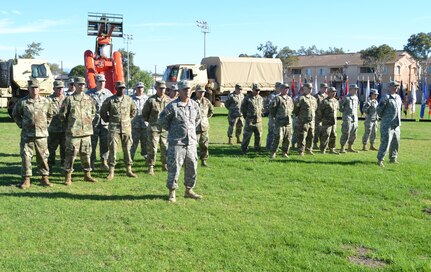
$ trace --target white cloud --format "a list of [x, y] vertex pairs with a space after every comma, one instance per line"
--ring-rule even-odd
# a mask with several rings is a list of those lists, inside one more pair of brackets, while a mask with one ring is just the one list
[[0, 13], [4, 15], [8, 15], [8, 12], [3, 10], [0, 10]]
[[17, 15], [21, 15], [21, 12], [17, 10], [12, 10], [11, 12]]
[[48, 32], [51, 27], [57, 26], [65, 24], [65, 21], [61, 20], [56, 21], [54, 20], [46, 20], [48, 19], [39, 20], [23, 25], [18, 25], [13, 21], [9, 19], [1, 19], [0, 22], [0, 34], [6, 34], [29, 33], [33, 33]]

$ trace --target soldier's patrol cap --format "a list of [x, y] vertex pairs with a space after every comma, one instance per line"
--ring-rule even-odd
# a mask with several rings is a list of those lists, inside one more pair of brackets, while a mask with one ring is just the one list
[[252, 90], [260, 91], [261, 90], [258, 84], [257, 83], [253, 83], [252, 86]]
[[320, 86], [320, 88], [328, 88], [328, 84], [326, 83], [321, 83]]
[[275, 88], [279, 88], [282, 84], [281, 82], [276, 82], [275, 84]]
[[349, 89], [359, 89], [358, 85], [356, 84], [350, 84], [349, 87]]
[[135, 88], [143, 88], [144, 86], [143, 82], [137, 82], [137, 85], [136, 83]]
[[328, 92], [337, 92], [336, 88], [334, 87], [329, 87], [328, 90]]
[[191, 89], [191, 86], [189, 82], [187, 81], [180, 81], [178, 84], [179, 91], [180, 90], [187, 89]]
[[279, 87], [281, 89], [283, 89], [290, 88], [289, 84], [285, 83], [281, 83]]
[[125, 88], [126, 88], [126, 86], [124, 82], [122, 81], [117, 81], [116, 84], [116, 89]]
[[69, 85], [73, 85], [74, 83], [74, 78], [70, 78], [69, 81]]
[[313, 88], [312, 83], [306, 83], [302, 86], [307, 88], [309, 89], [312, 89]]
[[96, 81], [99, 82], [106, 81], [105, 76], [103, 74], [99, 74], [95, 76]]
[[161, 80], [157, 80], [159, 81], [156, 81], [155, 86], [155, 88], [166, 88], [166, 84], [165, 81]]
[[173, 84], [170, 89], [170, 90], [177, 91], [178, 91], [178, 85], [177, 84]]
[[64, 88], [64, 84], [63, 81], [59, 80], [55, 80], [57, 81], [54, 81], [54, 88]]
[[32, 80], [28, 80], [28, 87], [31, 88], [39, 88], [39, 82], [35, 79], [30, 79]]
[[389, 87], [397, 87], [401, 85], [399, 83], [395, 81], [391, 81], [390, 83], [389, 81]]
[[377, 89], [370, 89], [370, 94], [374, 94], [378, 95], [379, 93]]
[[207, 91], [203, 88], [202, 87], [202, 86], [198, 84], [197, 86], [196, 84], [196, 91], [199, 92], [205, 92]]
[[84, 77], [77, 77], [75, 78], [74, 79], [74, 83], [79, 84], [86, 84], [85, 79]]
[[240, 90], [242, 90], [242, 86], [240, 84], [236, 84], [235, 87], [236, 88]]

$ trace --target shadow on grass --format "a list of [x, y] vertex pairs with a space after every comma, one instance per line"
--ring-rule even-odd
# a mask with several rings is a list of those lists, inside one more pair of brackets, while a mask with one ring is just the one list
[[0, 123], [13, 123], [14, 121], [11, 117], [7, 116], [1, 116], [0, 119]]
[[18, 153], [0, 153], [0, 158], [7, 157], [15, 157], [19, 159], [20, 161], [21, 157], [20, 159], [20, 154]]
[[377, 166], [376, 162], [364, 161], [360, 160], [340, 161], [326, 160], [328, 161], [307, 161], [309, 160], [300, 159], [298, 154], [298, 158], [292, 158], [292, 156], [289, 156], [289, 158], [284, 158], [276, 159], [269, 161], [272, 163], [294, 163], [311, 164], [336, 165], [376, 165], [377, 168]]
[[0, 197], [16, 197], [39, 198], [57, 199], [61, 198], [65, 199], [82, 200], [109, 201], [137, 200], [158, 200], [156, 199], [164, 200], [168, 199], [167, 195], [107, 195], [91, 195], [75, 194], [64, 192], [26, 192], [22, 192], [12, 193], [1, 193]]

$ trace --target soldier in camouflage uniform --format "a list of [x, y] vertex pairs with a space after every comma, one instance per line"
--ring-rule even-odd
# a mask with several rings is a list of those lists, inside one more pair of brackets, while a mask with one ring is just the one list
[[280, 95], [276, 96], [274, 100], [270, 106], [270, 113], [274, 118], [274, 138], [271, 149], [271, 159], [274, 159], [281, 139], [282, 143], [282, 147], [283, 157], [288, 157], [288, 156], [292, 134], [292, 113], [294, 106], [293, 101], [288, 94], [289, 88], [289, 84], [281, 84], [278, 86], [281, 92]]
[[[318, 108], [320, 104], [327, 96], [327, 92], [328, 86], [326, 83], [322, 83], [321, 82], [319, 91], [315, 96], [317, 102], [317, 106]], [[318, 122], [316, 117], [315, 128], [315, 132], [313, 142], [313, 149], [319, 149], [318, 144], [320, 135], [321, 125], [322, 127], [321, 122]], [[317, 116], [317, 111], [316, 114]]]
[[399, 83], [393, 81], [389, 83], [389, 93], [383, 97], [381, 99], [377, 107], [377, 112], [379, 117], [381, 117], [380, 141], [380, 145], [377, 157], [379, 166], [384, 167], [383, 161], [386, 154], [389, 150], [390, 163], [398, 163], [397, 159], [400, 140], [401, 112], [401, 108], [402, 102], [400, 97], [397, 93], [399, 87]]
[[166, 160], [167, 140], [167, 131], [158, 123], [159, 115], [170, 101], [169, 97], [165, 95], [166, 83], [163, 81], [157, 81], [155, 85], [156, 90], [156, 94], [150, 97], [146, 102], [143, 109], [142, 114], [145, 121], [149, 123], [147, 132], [148, 134], [147, 157], [148, 170], [148, 174], [154, 175], [154, 166], [156, 161], [157, 147], [160, 143], [160, 150], [162, 166], [162, 170], [165, 171], [167, 170]]
[[197, 132], [196, 130], [199, 145], [201, 165], [206, 168], [207, 162], [209, 155], [208, 149], [209, 143], [209, 120], [213, 115], [213, 106], [209, 99], [207, 99], [204, 95], [206, 91], [200, 85], [196, 85], [196, 95], [194, 99], [198, 104], [200, 108], [201, 121], [197, 128]]
[[369, 138], [370, 140], [370, 150], [377, 150], [375, 146], [376, 136], [377, 135], [378, 123], [377, 107], [378, 103], [377, 99], [378, 95], [378, 89], [370, 89], [370, 99], [364, 103], [363, 111], [366, 115], [364, 125], [364, 134], [362, 138], [363, 146], [363, 151], [367, 151], [367, 144]]
[[[293, 130], [291, 143], [291, 147], [294, 148], [297, 142], [297, 117], [294, 113], [293, 115], [292, 121], [293, 125]], [[294, 98], [293, 96], [293, 100], [294, 106], [299, 100], [299, 99], [303, 94], [303, 87], [301, 86], [298, 91], [298, 92]]]
[[245, 124], [243, 140], [241, 146], [242, 153], [246, 154], [252, 136], [254, 133], [254, 150], [259, 151], [261, 146], [260, 142], [262, 131], [263, 100], [259, 93], [260, 93], [260, 88], [257, 84], [253, 83], [252, 86], [252, 93], [247, 96], [243, 101], [241, 105], [241, 112], [245, 119]]
[[274, 115], [273, 117], [270, 110], [270, 106], [273, 102], [275, 98], [279, 95], [281, 83], [276, 81], [275, 86], [275, 90], [272, 92], [264, 99], [263, 103], [264, 111], [263, 109], [263, 114], [264, 116], [268, 116], [268, 130], [266, 142], [266, 150], [271, 150], [272, 143], [274, 138], [274, 128], [275, 124]]
[[124, 94], [126, 87], [124, 82], [117, 81], [116, 84], [116, 94], [106, 99], [100, 110], [100, 115], [103, 120], [109, 124], [109, 173], [107, 177], [108, 181], [114, 179], [114, 174], [116, 162], [116, 156], [119, 140], [121, 143], [123, 152], [124, 162], [127, 168], [126, 173], [127, 177], [138, 177], [132, 171], [132, 167], [133, 161], [130, 152], [132, 145], [132, 135], [131, 120], [136, 114], [136, 107], [130, 96]]
[[243, 87], [239, 84], [235, 84], [235, 91], [229, 95], [227, 99], [224, 104], [228, 111], [228, 119], [229, 125], [227, 133], [228, 139], [228, 144], [232, 144], [232, 136], [235, 128], [235, 134], [237, 141], [237, 143], [241, 143], [241, 135], [244, 122], [241, 111], [241, 105], [245, 96], [241, 92]]
[[312, 149], [312, 143], [314, 135], [315, 115], [317, 104], [316, 99], [310, 94], [313, 87], [311, 83], [305, 83], [303, 86], [303, 95], [299, 97], [298, 101], [295, 104], [293, 113], [297, 116], [297, 127], [298, 147], [298, 151], [301, 157], [304, 155], [304, 146], [307, 153], [314, 156]]
[[169, 190], [169, 202], [176, 202], [176, 196], [175, 191], [178, 187], [178, 180], [181, 168], [184, 164], [184, 182], [186, 189], [184, 196], [189, 198], [198, 199], [203, 198], [192, 190], [195, 187], [197, 174], [197, 141], [196, 130], [200, 122], [200, 112], [199, 105], [194, 101], [190, 99], [191, 91], [191, 87], [187, 81], [182, 81], [178, 84], [179, 90], [179, 97], [167, 105], [160, 115], [160, 125], [168, 131], [168, 142], [169, 142], [167, 155], [168, 165], [168, 170], [167, 187]]
[[326, 149], [329, 145], [329, 152], [332, 154], [338, 154], [335, 149], [337, 133], [336, 135], [337, 113], [339, 108], [339, 104], [337, 99], [335, 98], [337, 90], [333, 87], [329, 87], [327, 94], [327, 97], [321, 101], [316, 112], [316, 118], [317, 122], [321, 124], [320, 136], [320, 151], [324, 154], [326, 153]]
[[73, 164], [79, 152], [82, 167], [84, 171], [84, 181], [95, 182], [97, 181], [91, 176], [91, 136], [93, 133], [93, 127], [92, 123], [96, 112], [94, 101], [91, 97], [84, 93], [85, 85], [85, 79], [82, 77], [78, 77], [74, 79], [76, 90], [73, 95], [66, 97], [60, 109], [59, 116], [60, 120], [66, 124], [66, 154], [64, 167], [65, 171], [65, 185], [72, 185], [72, 180]]
[[357, 95], [358, 86], [355, 84], [349, 85], [349, 93], [340, 104], [340, 111], [343, 113], [342, 116], [343, 121], [342, 126], [342, 134], [340, 140], [341, 148], [339, 153], [347, 153], [344, 147], [346, 143], [348, 143], [348, 147], [347, 151], [357, 153], [359, 152], [352, 148], [357, 135], [358, 125], [358, 109], [359, 101]]
[[170, 101], [174, 101], [178, 96], [178, 86], [177, 84], [173, 84], [169, 90], [168, 97], [169, 95]]
[[63, 167], [65, 159], [65, 148], [66, 144], [65, 125], [61, 121], [58, 115], [61, 106], [65, 98], [64, 93], [63, 95], [64, 85], [62, 81], [54, 81], [54, 93], [48, 98], [50, 103], [50, 109], [48, 113], [49, 117], [51, 120], [48, 129], [49, 134], [48, 139], [48, 143], [49, 155], [48, 162], [50, 171], [50, 175], [52, 175], [53, 167], [55, 165], [56, 149], [60, 146], [60, 162]]
[[130, 153], [133, 161], [139, 142], [141, 149], [141, 154], [145, 159], [147, 156], [147, 150], [146, 152], [148, 138], [147, 133], [147, 129], [148, 123], [145, 122], [142, 116], [142, 111], [145, 103], [148, 97], [144, 92], [144, 86], [143, 82], [138, 82], [135, 87], [135, 93], [131, 97], [135, 105], [137, 110], [137, 114], [135, 116], [132, 120], [132, 140], [133, 142]]
[[31, 183], [30, 179], [32, 175], [32, 166], [31, 162], [34, 150], [36, 153], [36, 158], [39, 170], [42, 176], [41, 183], [42, 186], [52, 186], [48, 179], [49, 171], [48, 159], [49, 153], [47, 143], [49, 118], [48, 113], [50, 107], [49, 100], [39, 95], [39, 83], [35, 80], [30, 80], [28, 83], [28, 87], [29, 95], [19, 100], [15, 105], [12, 115], [15, 122], [21, 130], [20, 152], [22, 163], [21, 168], [22, 182], [17, 186], [22, 189], [26, 189], [30, 187]]
[[101, 167], [104, 171], [109, 169], [107, 162], [109, 153], [108, 147], [109, 141], [109, 134], [108, 127], [109, 123], [105, 122], [100, 115], [100, 109], [104, 101], [108, 98], [112, 96], [111, 90], [105, 88], [105, 84], [106, 80], [104, 74], [99, 74], [95, 76], [96, 82], [96, 87], [85, 92], [95, 101], [96, 113], [93, 122], [93, 134], [91, 138], [92, 142], [91, 166], [94, 171], [94, 164], [96, 160], [96, 151], [98, 140], [99, 142], [99, 148], [101, 160]]
[[67, 91], [65, 93], [66, 97], [67, 96], [73, 95], [76, 90], [74, 82], [74, 78], [71, 78], [69, 81], [69, 87]]

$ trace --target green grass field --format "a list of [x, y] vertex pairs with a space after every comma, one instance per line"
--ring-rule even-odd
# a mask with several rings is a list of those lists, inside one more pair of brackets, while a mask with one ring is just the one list
[[[215, 116], [211, 119], [209, 168], [198, 168], [197, 192], [205, 196], [201, 201], [182, 198], [184, 186], [180, 187], [176, 204], [167, 203], [166, 172], [161, 172], [159, 162], [154, 177], [146, 175], [143, 158], [138, 155], [134, 167], [139, 179], [126, 178], [123, 162], [118, 164], [115, 180], [107, 182], [104, 173], [99, 170], [93, 175], [100, 181], [94, 184], [82, 182], [83, 174], [78, 162], [75, 166], [74, 183], [69, 187], [64, 186], [59, 166], [54, 169], [56, 173], [51, 179], [55, 187], [47, 188], [38, 185], [39, 175], [35, 168], [32, 187], [24, 191], [15, 187], [20, 181], [19, 129], [8, 117], [5, 110], [0, 111], [1, 128], [0, 159], [0, 271], [276, 271], [431, 271], [431, 182], [430, 178], [431, 160], [431, 123], [403, 122], [399, 165], [387, 164], [384, 169], [376, 166], [376, 153], [372, 151], [341, 155], [318, 154], [301, 158], [294, 151], [288, 160], [280, 157], [270, 162], [268, 152], [240, 155], [239, 145], [226, 145], [227, 116], [225, 108], [217, 108]], [[360, 149], [363, 124], [360, 120], [359, 135], [354, 148]]]

